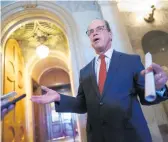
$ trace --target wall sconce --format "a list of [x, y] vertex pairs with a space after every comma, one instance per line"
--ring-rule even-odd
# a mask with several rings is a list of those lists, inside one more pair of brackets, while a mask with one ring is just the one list
[[151, 13], [149, 13], [148, 17], [145, 17], [144, 20], [149, 23], [151, 23], [155, 20], [154, 17], [154, 12], [156, 9], [154, 5], [152, 5], [151, 8], [152, 9]]

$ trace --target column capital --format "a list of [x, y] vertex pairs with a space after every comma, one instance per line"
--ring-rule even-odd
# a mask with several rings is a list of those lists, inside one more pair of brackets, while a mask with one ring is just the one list
[[107, 0], [109, 1], [103, 0], [97, 0], [97, 3], [100, 5], [105, 5], [116, 4], [117, 6], [117, 0]]

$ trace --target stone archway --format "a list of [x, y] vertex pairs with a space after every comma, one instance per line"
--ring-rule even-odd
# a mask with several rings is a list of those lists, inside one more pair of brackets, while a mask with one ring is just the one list
[[[12, 3], [14, 4], [8, 6], [8, 8], [2, 9], [2, 48], [3, 48], [7, 40], [12, 32], [18, 28], [19, 24], [29, 22], [35, 20], [33, 19], [38, 19], [47, 20], [52, 22], [58, 25], [63, 30], [65, 34], [68, 38], [68, 43], [71, 54], [69, 58], [69, 60], [66, 60], [69, 65], [69, 72], [72, 85], [72, 91], [74, 96], [77, 93], [78, 83], [79, 74], [78, 73], [82, 65], [83, 65], [84, 59], [81, 53], [79, 48], [77, 48], [79, 44], [77, 31], [77, 27], [75, 22], [72, 16], [64, 9], [60, 7], [53, 2], [48, 2], [38, 1], [36, 6], [34, 7], [25, 3], [20, 2]], [[28, 112], [32, 112], [32, 105], [29, 100], [29, 99], [31, 95], [31, 74], [30, 74], [33, 69], [34, 65], [40, 60], [36, 57], [32, 55], [26, 65], [25, 70], [25, 82], [28, 86], [26, 90], [27, 95], [28, 93], [26, 106], [30, 107], [26, 107]], [[33, 118], [32, 113], [29, 113], [27, 119], [28, 117], [27, 125], [27, 129], [29, 141], [33, 141]]]
[[[64, 82], [67, 79], [69, 79], [69, 70], [66, 61], [53, 56], [54, 57], [47, 57], [38, 61], [33, 68], [32, 72], [30, 72], [32, 80], [31, 82], [33, 87], [41, 85], [49, 86], [48, 87], [53, 83], [53, 84], [58, 83], [58, 80], [55, 79], [58, 78], [60, 82]], [[45, 142], [47, 140], [51, 140], [55, 138], [61, 137], [61, 135], [65, 135], [62, 132], [62, 130], [58, 131], [60, 129], [55, 129], [55, 126], [58, 126], [58, 128], [63, 128], [61, 127], [62, 125], [61, 120], [57, 121], [58, 122], [53, 122], [52, 119], [55, 116], [59, 114], [54, 111], [53, 113], [53, 109], [56, 107], [53, 107], [54, 103], [46, 105], [41, 105], [33, 104], [32, 113], [33, 111], [34, 118], [33, 116], [34, 122], [33, 120], [34, 126], [35, 131], [36, 129], [35, 133], [34, 131], [35, 141]], [[50, 72], [51, 70], [54, 71], [58, 71], [59, 69], [61, 73], [66, 73], [66, 78], [65, 76], [61, 76], [61, 74], [57, 75], [58, 72], [54, 74]], [[43, 75], [43, 80], [41, 83], [41, 79]], [[50, 73], [48, 75], [46, 75], [49, 71]]]

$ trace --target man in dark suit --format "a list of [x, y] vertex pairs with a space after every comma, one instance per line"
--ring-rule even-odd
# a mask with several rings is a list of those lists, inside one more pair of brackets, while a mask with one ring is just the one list
[[[112, 40], [112, 35], [111, 30], [107, 21], [101, 20], [94, 20], [89, 26], [87, 31], [87, 35], [89, 36], [92, 46], [97, 54], [97, 56], [87, 65], [80, 71], [80, 83], [77, 96], [76, 97], [66, 96], [43, 86], [41, 88], [47, 92], [44, 96], [32, 96], [31, 100], [34, 102], [44, 104], [48, 103], [55, 102], [56, 111], [61, 112], [88, 113], [87, 124], [86, 129], [88, 142], [150, 142], [152, 141], [150, 133], [148, 128], [147, 123], [142, 112], [139, 101], [137, 98], [137, 95], [140, 99], [141, 104], [146, 105], [150, 105], [158, 103], [167, 99], [168, 98], [166, 84], [168, 77], [159, 65], [153, 64], [149, 69], [145, 70], [138, 55], [130, 55], [123, 53], [115, 51], [111, 46]], [[157, 92], [157, 99], [153, 102], [147, 102], [144, 98], [144, 74], [149, 72], [153, 70], [155, 74], [155, 81]]]

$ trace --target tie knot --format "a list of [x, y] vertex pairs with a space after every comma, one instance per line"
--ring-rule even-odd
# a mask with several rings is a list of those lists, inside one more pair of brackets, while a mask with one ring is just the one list
[[102, 60], [105, 59], [105, 55], [103, 54], [102, 54], [98, 57]]

